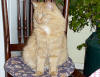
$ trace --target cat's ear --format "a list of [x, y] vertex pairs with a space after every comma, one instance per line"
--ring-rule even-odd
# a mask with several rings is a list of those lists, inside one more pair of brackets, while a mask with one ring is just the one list
[[33, 1], [32, 2], [33, 6], [36, 8], [38, 5], [38, 3]]
[[53, 10], [53, 5], [49, 0], [46, 4], [46, 8], [50, 10]]

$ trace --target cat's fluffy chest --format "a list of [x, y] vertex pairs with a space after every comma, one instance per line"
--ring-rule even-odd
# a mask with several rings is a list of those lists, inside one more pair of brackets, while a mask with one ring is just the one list
[[45, 26], [40, 27], [45, 31], [45, 32], [48, 36], [51, 32], [51, 31], [49, 27], [45, 25]]

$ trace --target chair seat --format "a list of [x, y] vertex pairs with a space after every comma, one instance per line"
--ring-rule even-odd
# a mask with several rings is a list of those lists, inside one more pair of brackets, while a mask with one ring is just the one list
[[[4, 67], [6, 71], [7, 72], [14, 77], [36, 77], [35, 74], [35, 70], [30, 68], [28, 65], [24, 64], [22, 57], [13, 57], [7, 60], [9, 61], [6, 62]], [[69, 76], [74, 72], [75, 66], [71, 59], [72, 58], [68, 58], [68, 61], [67, 61], [60, 66], [58, 66], [58, 75], [56, 76], [61, 77], [68, 77]], [[43, 75], [39, 76], [42, 77], [51, 77], [48, 73], [49, 69], [46, 67], [45, 66], [45, 71]]]

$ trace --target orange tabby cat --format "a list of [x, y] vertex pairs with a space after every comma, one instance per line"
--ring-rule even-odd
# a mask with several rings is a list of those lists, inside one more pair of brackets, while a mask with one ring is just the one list
[[43, 74], [44, 70], [44, 67], [45, 65], [49, 65], [50, 73], [52, 75], [56, 75], [57, 73], [57, 66], [60, 65], [66, 61], [68, 57], [67, 50], [67, 44], [66, 46], [67, 41], [66, 40], [65, 29], [66, 25], [65, 27], [65, 20], [61, 13], [54, 3], [49, 2], [43, 3], [45, 2], [33, 2], [34, 8], [34, 29], [32, 35], [30, 36], [26, 46], [24, 47], [23, 56], [24, 62], [32, 68], [36, 68], [37, 72], [36, 74], [39, 75]]

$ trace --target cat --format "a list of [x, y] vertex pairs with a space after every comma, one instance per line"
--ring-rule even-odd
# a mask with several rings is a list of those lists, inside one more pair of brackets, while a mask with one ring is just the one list
[[38, 76], [43, 74], [44, 72], [44, 67], [48, 65], [49, 67], [49, 71], [52, 76], [56, 76], [58, 71], [57, 68], [58, 66], [63, 64], [66, 60], [67, 62], [68, 57], [67, 44], [67, 39], [65, 33], [66, 26], [66, 22], [62, 14], [58, 8], [57, 8], [56, 4], [52, 2], [53, 3], [49, 2], [32, 2], [32, 3], [34, 7], [34, 16], [33, 14], [34, 20], [34, 29], [31, 36], [30, 36], [26, 45], [23, 50], [23, 56], [24, 62], [28, 65], [33, 69], [36, 69], [37, 72], [36, 73]]

